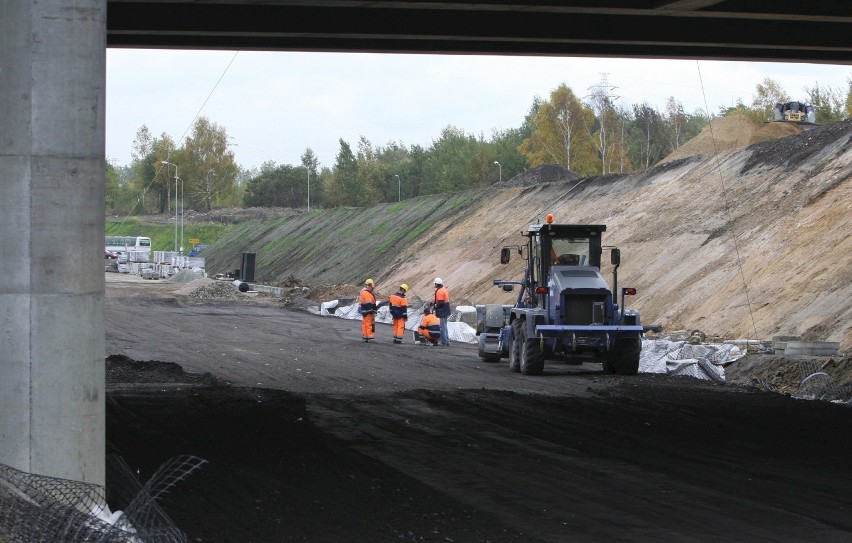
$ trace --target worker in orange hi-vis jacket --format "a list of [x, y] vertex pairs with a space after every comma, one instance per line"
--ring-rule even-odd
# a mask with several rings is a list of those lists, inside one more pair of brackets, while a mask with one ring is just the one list
[[406, 294], [409, 288], [407, 284], [401, 284], [399, 291], [389, 297], [390, 313], [393, 319], [393, 343], [398, 344], [402, 343], [407, 317], [407, 303]]
[[434, 311], [440, 322], [441, 336], [440, 344], [448, 347], [450, 343], [448, 329], [448, 319], [452, 312], [451, 307], [450, 300], [447, 288], [445, 287], [441, 278], [436, 277], [434, 281], [435, 290], [434, 305]]
[[375, 318], [377, 310], [376, 298], [374, 292], [375, 282], [368, 278], [365, 282], [360, 294], [359, 303], [359, 312], [362, 316], [362, 330], [363, 342], [367, 343], [374, 340], [375, 332]]
[[430, 306], [424, 307], [424, 315], [417, 330], [417, 340], [424, 345], [437, 345], [441, 337], [440, 324], [440, 320], [433, 314]]

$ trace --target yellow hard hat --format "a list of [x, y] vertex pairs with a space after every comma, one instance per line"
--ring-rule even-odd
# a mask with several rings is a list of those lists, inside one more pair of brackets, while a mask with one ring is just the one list
[[403, 283], [403, 284], [400, 285], [401, 290], [406, 291], [406, 293], [409, 289], [408, 285]]
[[365, 280], [364, 284], [369, 286], [373, 286], [375, 285], [374, 281], [370, 278], [369, 278]]

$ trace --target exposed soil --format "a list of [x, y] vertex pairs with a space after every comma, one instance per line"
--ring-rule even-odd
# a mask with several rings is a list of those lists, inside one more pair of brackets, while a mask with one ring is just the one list
[[773, 141], [780, 140], [792, 135], [799, 134], [811, 126], [790, 122], [758, 122], [740, 114], [733, 114], [723, 117], [716, 118], [695, 137], [684, 143], [674, 152], [665, 158], [663, 162], [669, 162], [697, 155], [710, 155], [716, 152], [742, 148], [766, 141]]
[[[754, 123], [737, 114], [713, 120], [712, 127], [686, 143], [662, 163], [646, 171], [577, 179], [576, 174], [552, 164], [533, 168], [499, 185], [457, 194], [430, 195], [358, 209], [294, 210], [285, 218], [241, 224], [204, 251], [210, 274], [237, 269], [244, 250], [257, 254], [256, 281], [275, 285], [293, 276], [333, 297], [348, 297], [368, 276], [377, 281], [377, 294], [385, 300], [403, 282], [410, 286], [409, 296], [430, 299], [435, 276], [442, 277], [455, 304], [513, 303], [516, 297], [494, 286], [493, 279], [522, 279], [523, 264], [516, 252], [509, 264], [499, 264], [500, 248], [525, 243], [520, 233], [550, 213], [561, 223], [605, 224], [604, 244], [621, 248], [619, 285], [637, 288], [638, 294], [629, 301], [644, 323], [661, 325], [665, 330], [696, 329], [725, 338], [771, 341], [774, 335], [800, 335], [804, 340], [838, 342], [841, 350], [852, 350], [852, 185], [852, 120], [807, 128], [786, 122]], [[610, 279], [612, 271], [607, 262], [601, 272]]]
[[[120, 454], [143, 482], [167, 458], [190, 453], [210, 462], [179, 485], [161, 504], [177, 526], [196, 542], [400, 542], [718, 541], [723, 540], [852, 541], [852, 409], [846, 404], [799, 400], [758, 387], [655, 375], [623, 377], [602, 374], [599, 365], [566, 366], [548, 363], [541, 378], [509, 373], [506, 363], [482, 363], [473, 345], [455, 344], [447, 348], [391, 344], [391, 328], [379, 324], [376, 344], [360, 343], [360, 322], [311, 315], [261, 297], [192, 297], [186, 285], [107, 274], [107, 439], [109, 451]], [[728, 370], [746, 382], [756, 375], [770, 376], [774, 364], [791, 365], [797, 361], [747, 357]], [[833, 364], [851, 366], [847, 358]]]

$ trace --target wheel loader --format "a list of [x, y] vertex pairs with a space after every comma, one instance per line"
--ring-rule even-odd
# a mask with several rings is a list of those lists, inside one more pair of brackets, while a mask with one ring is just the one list
[[773, 109], [772, 114], [772, 121], [777, 122], [781, 121], [786, 122], [792, 122], [800, 124], [815, 124], [816, 120], [816, 109], [811, 105], [798, 102], [788, 102], [786, 103], [777, 103]]
[[[517, 286], [519, 291], [514, 305], [478, 304], [476, 333], [479, 337], [479, 356], [486, 361], [497, 361], [508, 357], [510, 370], [528, 375], [542, 375], [546, 359], [577, 364], [588, 361], [601, 363], [605, 372], [634, 376], [638, 372], [641, 342], [645, 328], [641, 323], [639, 312], [625, 309], [625, 298], [636, 293], [634, 288], [622, 288], [619, 292], [617, 271], [620, 263], [620, 249], [602, 245], [603, 225], [555, 224], [553, 215], [547, 215], [545, 224], [531, 224], [523, 234], [527, 239], [523, 245], [502, 247], [500, 258], [502, 264], [508, 264], [514, 251], [527, 261], [522, 280], [494, 280], [494, 285], [510, 293]], [[600, 273], [601, 257], [605, 249], [609, 251], [613, 272], [612, 289]]]

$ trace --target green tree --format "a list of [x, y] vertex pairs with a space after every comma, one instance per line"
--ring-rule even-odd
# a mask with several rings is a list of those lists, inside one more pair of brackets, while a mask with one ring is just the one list
[[771, 114], [776, 104], [789, 102], [791, 99], [789, 95], [780, 83], [768, 77], [766, 77], [761, 83], [757, 84], [755, 93], [752, 102], [752, 109], [758, 114], [761, 119], [766, 120], [771, 119]]
[[610, 122], [612, 136], [610, 139], [610, 147], [608, 171], [615, 173], [627, 173], [633, 171], [633, 166], [630, 161], [629, 151], [630, 149], [630, 124], [631, 120], [630, 111], [619, 105], [618, 107], [614, 107], [611, 112], [612, 119]]
[[262, 164], [258, 173], [247, 182], [244, 191], [243, 201], [245, 206], [250, 207], [276, 207], [282, 205], [278, 198], [281, 192], [279, 184], [279, 173], [276, 165], [274, 161], [267, 161]]
[[[499, 167], [495, 163], [494, 143], [487, 143], [481, 135], [478, 139], [474, 139], [474, 145], [471, 146], [471, 156], [469, 157], [468, 178], [467, 186], [471, 188], [481, 188], [486, 187], [499, 180], [500, 172], [503, 168], [502, 162]], [[508, 178], [509, 172], [503, 171], [504, 179]]]
[[[629, 159], [626, 152], [628, 145], [626, 139], [628, 126], [627, 121], [629, 115], [627, 111], [620, 107], [612, 103], [612, 107], [603, 111], [601, 126], [608, 126], [608, 143], [607, 147], [608, 151], [605, 158], [607, 164], [602, 168], [608, 173], [625, 173], [632, 170]], [[602, 155], [601, 160], [605, 160]]]
[[105, 208], [108, 212], [116, 208], [120, 198], [120, 190], [119, 175], [116, 169], [108, 162], [106, 163], [105, 180]]
[[245, 196], [245, 190], [247, 185], [250, 180], [259, 175], [260, 171], [257, 167], [245, 168], [238, 165], [238, 169], [235, 181], [235, 195], [238, 202], [244, 202]]
[[685, 112], [682, 103], [678, 101], [672, 96], [667, 99], [666, 104], [666, 114], [664, 121], [667, 126], [667, 131], [669, 135], [668, 147], [667, 151], [670, 153], [676, 151], [684, 141], [686, 141], [688, 122], [688, 116]]
[[613, 162], [612, 156], [616, 150], [613, 146], [616, 126], [618, 116], [614, 113], [615, 108], [614, 104], [615, 98], [612, 93], [615, 88], [608, 83], [606, 74], [602, 74], [600, 83], [590, 88], [589, 104], [596, 116], [598, 122], [593, 125], [587, 124], [586, 128], [597, 149], [600, 162], [600, 174], [611, 173]]
[[[500, 163], [503, 179], [510, 179], [527, 169], [529, 164], [526, 157], [519, 150], [524, 141], [532, 135], [533, 127], [531, 123], [526, 123], [519, 128], [509, 129], [499, 131], [495, 130], [492, 136], [493, 158]], [[491, 177], [495, 182], [499, 179], [494, 177], [494, 169], [492, 160]]]
[[738, 98], [736, 105], [727, 107], [723, 106], [719, 106], [719, 116], [723, 117], [733, 115], [741, 115], [755, 122], [764, 122], [765, 120], [761, 111], [759, 111], [751, 107], [747, 106]]
[[357, 160], [349, 144], [342, 139], [339, 139], [340, 148], [338, 152], [331, 176], [326, 181], [323, 188], [324, 199], [327, 205], [334, 207], [356, 204], [359, 188], [357, 184]]
[[383, 201], [394, 201], [407, 198], [416, 195], [412, 188], [413, 171], [410, 151], [400, 142], [389, 142], [385, 147], [377, 149], [377, 159], [382, 165], [383, 174], [386, 178], [383, 190]]
[[696, 109], [693, 113], [687, 115], [687, 120], [684, 141], [687, 141], [698, 135], [711, 121], [711, 117], [706, 114], [701, 109]]
[[309, 208], [311, 204], [310, 186], [312, 179], [315, 187], [313, 197], [315, 205], [317, 199], [315, 195], [319, 192], [315, 189], [320, 186], [317, 174], [319, 166], [319, 162], [318, 158], [309, 146], [302, 155], [301, 158], [301, 163], [306, 173], [306, 204]]
[[297, 208], [306, 206], [307, 194], [307, 170], [303, 167], [298, 167], [290, 165], [277, 165], [272, 161], [267, 161], [261, 167], [259, 173], [248, 182], [245, 188], [244, 205], [251, 207], [282, 207]]
[[845, 113], [847, 118], [852, 118], [852, 76], [847, 78], [847, 93], [845, 101]]
[[184, 186], [182, 195], [187, 196], [186, 207], [193, 209], [201, 209], [209, 211], [215, 205], [236, 205], [236, 179], [238, 170], [233, 152], [228, 149], [228, 138], [226, 130], [204, 117], [199, 117], [194, 123], [192, 133], [186, 140], [181, 154], [182, 166], [180, 173]]
[[154, 139], [146, 125], [143, 125], [137, 130], [136, 135], [131, 147], [131, 160], [142, 160], [152, 152], [153, 148]]
[[331, 169], [327, 167], [322, 167], [317, 173], [316, 183], [312, 176], [311, 189], [311, 203], [312, 209], [315, 207], [329, 207], [330, 205], [326, 200], [326, 188], [333, 176], [333, 173]]
[[105, 176], [105, 210], [108, 215], [128, 215], [133, 213], [142, 211], [139, 201], [140, 192], [134, 187], [131, 168], [129, 165], [121, 166], [116, 166], [107, 162]]
[[664, 119], [658, 111], [646, 103], [633, 105], [633, 119], [629, 128], [631, 147], [630, 159], [639, 169], [647, 169], [661, 160], [666, 156], [668, 150]]
[[563, 84], [551, 92], [549, 101], [538, 101], [534, 104], [532, 118], [533, 132], [519, 145], [519, 150], [531, 167], [549, 163], [558, 164], [582, 174], [592, 173], [585, 161], [594, 154], [589, 152], [592, 145], [587, 126], [595, 124], [594, 114], [588, 107], [584, 106], [568, 86]]
[[428, 157], [428, 151], [419, 145], [413, 145], [410, 150], [410, 162], [406, 171], [406, 175], [402, 179], [410, 189], [409, 195], [413, 196], [419, 196], [423, 194], [422, 189], [425, 168]]
[[359, 139], [356, 161], [356, 184], [358, 188], [352, 201], [357, 206], [369, 206], [381, 201], [388, 201], [386, 194], [389, 184], [387, 171], [379, 161], [377, 152], [367, 138], [362, 135]]
[[450, 192], [465, 190], [470, 187], [473, 174], [473, 164], [477, 151], [478, 145], [475, 139], [454, 126], [448, 125], [442, 131], [439, 139], [434, 141], [428, 153], [423, 170], [423, 181], [421, 187], [421, 194], [428, 194]]
[[156, 212], [161, 213], [167, 212], [172, 207], [174, 182], [170, 174], [174, 172], [174, 167], [168, 168], [161, 163], [167, 160], [176, 163], [168, 158], [175, 154], [175, 145], [172, 139], [165, 133], [159, 138], [154, 138], [144, 124], [137, 131], [136, 137], [132, 145], [131, 182], [124, 189], [130, 191], [135, 190], [138, 197], [134, 211], [144, 213]]
[[145, 175], [142, 180], [147, 180], [142, 188], [143, 197], [147, 202], [149, 194], [159, 195], [159, 213], [169, 212], [173, 209], [177, 200], [177, 193], [179, 185], [176, 179], [181, 159], [182, 152], [176, 148], [175, 143], [168, 134], [163, 133], [160, 137], [152, 140], [151, 152], [147, 158], [148, 162], [145, 166]]
[[817, 124], [829, 124], [846, 118], [846, 103], [849, 99], [848, 95], [845, 97], [840, 89], [832, 89], [830, 86], [822, 87], [816, 82], [812, 88], [805, 87], [805, 91], [808, 96], [808, 103], [815, 108]]

